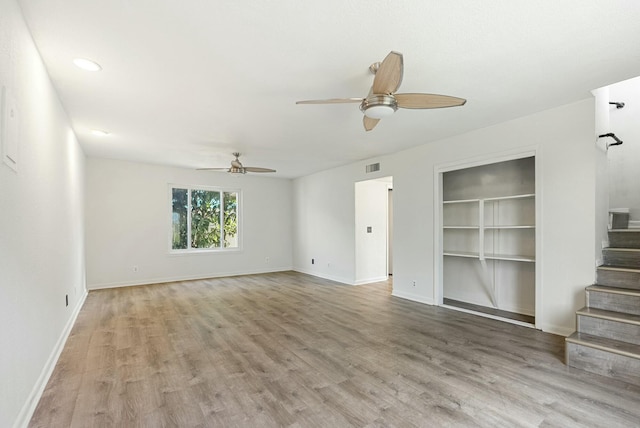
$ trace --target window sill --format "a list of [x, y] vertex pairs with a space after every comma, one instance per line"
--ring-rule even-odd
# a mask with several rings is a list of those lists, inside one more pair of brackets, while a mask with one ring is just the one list
[[168, 254], [171, 256], [181, 256], [200, 255], [223, 254], [229, 254], [240, 253], [243, 251], [242, 248], [233, 248], [231, 249], [202, 249], [180, 250], [169, 250]]

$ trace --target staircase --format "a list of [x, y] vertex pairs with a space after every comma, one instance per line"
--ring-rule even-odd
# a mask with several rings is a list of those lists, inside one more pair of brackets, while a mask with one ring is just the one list
[[640, 386], [640, 229], [611, 229], [609, 233], [609, 247], [603, 250], [604, 264], [597, 269], [597, 284], [586, 288], [586, 306], [576, 312], [577, 322], [577, 331], [567, 338], [565, 356], [567, 365], [610, 377], [629, 383]]

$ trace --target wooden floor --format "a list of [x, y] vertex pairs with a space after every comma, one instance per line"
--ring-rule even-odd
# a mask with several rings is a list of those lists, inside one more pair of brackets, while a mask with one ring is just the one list
[[391, 297], [391, 283], [347, 286], [297, 273], [287, 272], [95, 291], [90, 292], [29, 426], [36, 427], [268, 427], [419, 426], [436, 427], [457, 426], [514, 427], [518, 426], [593, 427], [639, 426], [640, 422], [640, 388], [564, 366], [563, 359], [564, 338], [520, 326]]

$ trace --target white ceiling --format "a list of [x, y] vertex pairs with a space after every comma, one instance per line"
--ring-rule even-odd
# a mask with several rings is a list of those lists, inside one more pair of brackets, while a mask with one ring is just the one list
[[[26, 20], [86, 155], [195, 168], [228, 166], [233, 151], [241, 151], [244, 165], [276, 168], [278, 177], [294, 177], [430, 142], [589, 97], [590, 90], [640, 75], [640, 2], [636, 0], [448, 0], [325, 0], [313, 2], [290, 0], [19, 0]], [[383, 119], [373, 131], [364, 132], [358, 104], [296, 105], [295, 100], [366, 96], [373, 80], [368, 65], [384, 58], [391, 49], [404, 53], [404, 78], [399, 92], [437, 93], [467, 98], [467, 106], [437, 110], [399, 110], [391, 117]], [[93, 73], [78, 70], [71, 62], [76, 56], [94, 59], [104, 70]], [[95, 128], [111, 132], [103, 139], [89, 134]]]

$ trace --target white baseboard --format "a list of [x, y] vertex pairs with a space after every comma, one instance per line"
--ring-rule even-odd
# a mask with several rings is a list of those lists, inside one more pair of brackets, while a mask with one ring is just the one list
[[220, 272], [188, 276], [172, 277], [165, 277], [145, 279], [133, 281], [126, 281], [109, 283], [89, 284], [87, 286], [89, 290], [93, 290], [115, 288], [134, 286], [157, 284], [163, 283], [194, 280], [247, 275], [280, 272], [294, 270], [290, 265], [286, 267], [273, 268], [271, 269], [234, 271], [224, 272]]
[[13, 426], [15, 428], [26, 428], [30, 421], [40, 399], [51, 376], [74, 324], [88, 294], [86, 289], [76, 305], [72, 314], [65, 326], [55, 345], [32, 390], [24, 404]]
[[640, 221], [634, 220], [630, 220], [629, 223], [629, 228], [638, 229], [640, 229]]
[[292, 270], [301, 273], [337, 282], [348, 285], [355, 285], [354, 282], [341, 277], [333, 276], [317, 272], [311, 271], [304, 269], [294, 267]]
[[369, 279], [356, 280], [353, 285], [361, 285], [378, 282], [387, 281], [389, 277], [385, 276], [379, 276], [381, 277], [367, 278]]
[[401, 298], [421, 303], [430, 305], [434, 305], [433, 299], [424, 296], [393, 289], [392, 296]]

